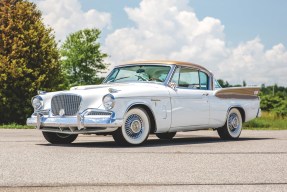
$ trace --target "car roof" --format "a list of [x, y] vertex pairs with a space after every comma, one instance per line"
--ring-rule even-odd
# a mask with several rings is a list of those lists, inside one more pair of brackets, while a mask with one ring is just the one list
[[127, 62], [123, 64], [117, 66], [131, 65], [136, 64], [134, 65], [139, 64], [156, 64], [171, 65], [175, 65], [182, 66], [191, 67], [205, 71], [209, 73], [209, 74], [213, 74], [211, 72], [204, 67], [200, 65], [188, 62], [179, 61], [165, 60], [149, 60], [145, 61], [137, 61]]

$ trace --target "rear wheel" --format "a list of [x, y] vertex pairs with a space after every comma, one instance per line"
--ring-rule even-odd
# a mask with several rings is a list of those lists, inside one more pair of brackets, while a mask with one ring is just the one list
[[46, 132], [42, 132], [43, 135], [46, 140], [52, 144], [67, 144], [71, 143], [76, 140], [76, 138], [79, 136], [76, 134], [68, 134], [58, 133]]
[[242, 129], [242, 118], [241, 114], [238, 109], [234, 108], [232, 108], [228, 113], [227, 119], [225, 125], [217, 130], [218, 133], [221, 139], [231, 140], [234, 139], [238, 139], [241, 133]]
[[156, 133], [156, 135], [159, 139], [166, 140], [171, 140], [176, 134], [176, 132], [170, 132], [166, 133]]
[[132, 109], [128, 111], [125, 115], [124, 120], [124, 125], [113, 133], [113, 137], [116, 143], [120, 145], [139, 145], [144, 143], [147, 139], [149, 135], [150, 129], [150, 120], [148, 115], [144, 109], [140, 108], [132, 108]]

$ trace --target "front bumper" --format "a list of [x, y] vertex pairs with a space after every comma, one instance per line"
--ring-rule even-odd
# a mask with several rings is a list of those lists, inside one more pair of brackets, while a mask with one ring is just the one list
[[88, 109], [83, 112], [76, 115], [78, 116], [52, 116], [50, 111], [41, 111], [34, 113], [31, 117], [27, 119], [27, 125], [31, 126], [35, 126], [37, 129], [48, 132], [69, 133], [69, 134], [90, 133], [98, 133], [102, 132], [102, 133], [115, 131], [118, 128], [122, 126], [122, 119], [115, 119], [115, 113], [97, 109]]

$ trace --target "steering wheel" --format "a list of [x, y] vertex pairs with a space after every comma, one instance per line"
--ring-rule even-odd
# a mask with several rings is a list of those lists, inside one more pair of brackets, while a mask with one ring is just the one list
[[149, 80], [139, 75], [134, 75], [139, 78], [137, 79], [140, 80], [141, 79], [143, 81], [149, 81]]

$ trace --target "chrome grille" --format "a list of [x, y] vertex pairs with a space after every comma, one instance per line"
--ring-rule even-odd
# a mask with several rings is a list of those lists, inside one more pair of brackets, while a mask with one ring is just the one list
[[51, 110], [54, 116], [55, 115], [59, 115], [60, 110], [64, 110], [64, 115], [69, 116], [71, 116], [76, 115], [79, 110], [81, 102], [81, 100], [82, 100], [80, 96], [73, 94], [62, 94], [53, 96], [51, 102]]

